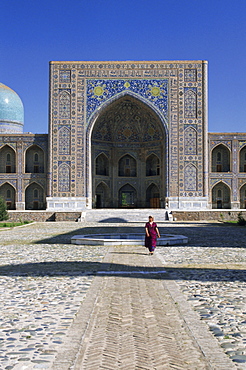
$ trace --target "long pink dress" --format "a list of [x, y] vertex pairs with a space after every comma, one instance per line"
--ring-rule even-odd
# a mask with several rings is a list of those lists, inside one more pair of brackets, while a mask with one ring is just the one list
[[148, 221], [144, 227], [148, 229], [149, 237], [146, 234], [145, 237], [145, 247], [149, 249], [150, 252], [152, 252], [154, 251], [156, 247], [157, 237], [157, 224], [154, 222], [153, 221], [151, 225]]

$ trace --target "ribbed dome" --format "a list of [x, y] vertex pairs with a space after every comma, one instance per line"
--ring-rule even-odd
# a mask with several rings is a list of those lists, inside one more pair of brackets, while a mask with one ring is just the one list
[[24, 108], [22, 102], [20, 98], [16, 93], [16, 92], [11, 89], [4, 84], [0, 83], [0, 133], [23, 133], [24, 117]]

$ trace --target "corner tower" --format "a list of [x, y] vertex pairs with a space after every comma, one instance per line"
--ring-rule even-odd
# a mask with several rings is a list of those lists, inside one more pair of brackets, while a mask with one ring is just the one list
[[157, 207], [173, 209], [207, 209], [208, 198], [207, 175], [207, 61], [156, 61], [154, 62], [50, 62], [50, 117], [49, 132], [50, 158], [49, 169], [50, 175], [47, 208], [51, 210], [81, 210], [94, 207]]

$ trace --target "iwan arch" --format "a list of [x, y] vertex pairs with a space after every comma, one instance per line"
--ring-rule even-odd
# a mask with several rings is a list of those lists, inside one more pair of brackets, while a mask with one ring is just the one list
[[208, 207], [208, 178], [207, 167], [208, 163], [207, 138], [207, 62], [201, 61], [187, 62], [88, 62], [81, 63], [51, 62], [50, 67], [50, 155], [50, 193], [47, 199], [47, 209], [82, 209], [96, 207], [127, 207], [142, 208], [157, 207], [202, 209]]
[[107, 103], [102, 111], [94, 121], [93, 129], [89, 126], [91, 134], [89, 134], [89, 143], [91, 156], [89, 172], [92, 174], [92, 180], [90, 185], [92, 189], [92, 198], [94, 202], [94, 206], [98, 208], [107, 207], [122, 207], [149, 208], [154, 205], [159, 208], [160, 206], [160, 199], [166, 199], [168, 177], [167, 142], [168, 138], [166, 124], [155, 112], [148, 102], [144, 103], [137, 97], [129, 93], [124, 93], [112, 102]]

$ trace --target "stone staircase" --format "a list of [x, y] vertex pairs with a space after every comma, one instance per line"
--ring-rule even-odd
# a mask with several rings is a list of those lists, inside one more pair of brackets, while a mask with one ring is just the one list
[[150, 209], [93, 209], [82, 212], [81, 217], [81, 221], [91, 222], [112, 223], [119, 223], [136, 222], [143, 223], [148, 221], [148, 216], [151, 215], [153, 216], [156, 222], [163, 222], [172, 220], [172, 216], [171, 212], [164, 209], [155, 209]]

